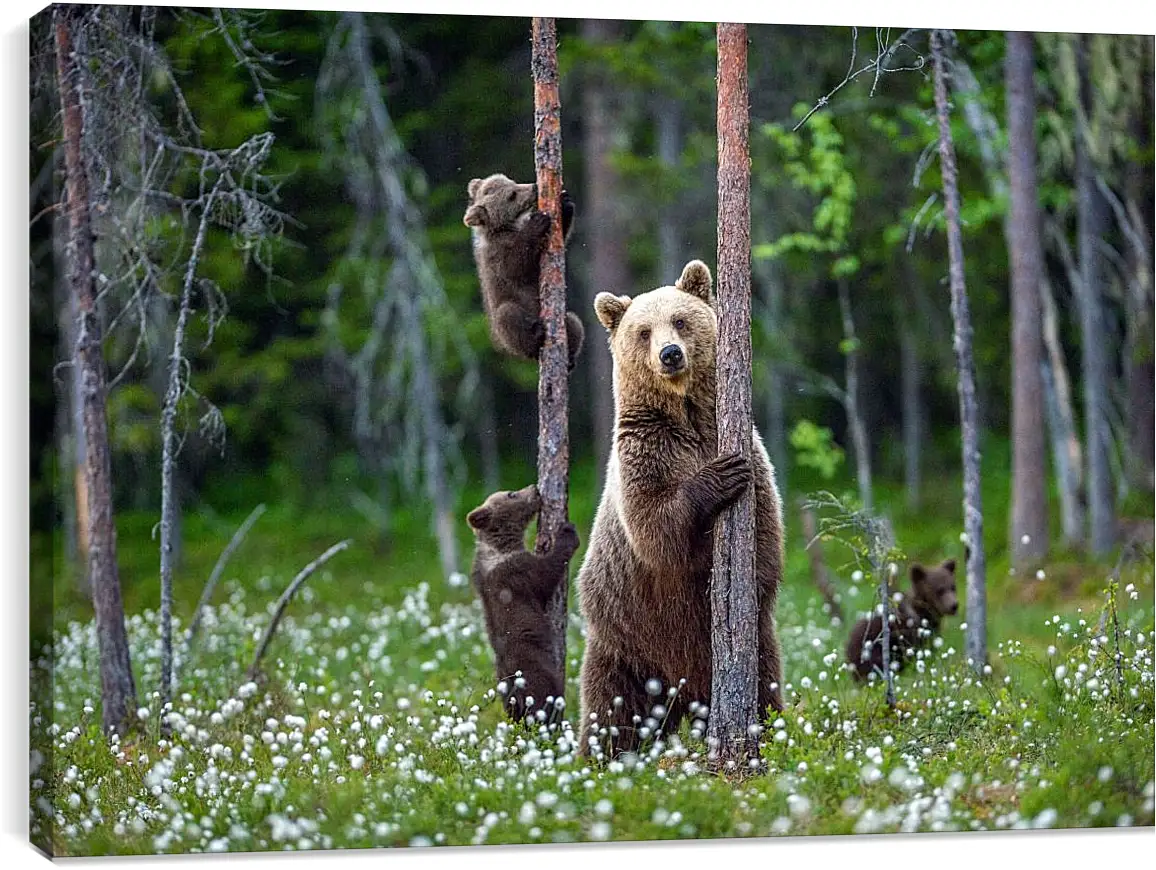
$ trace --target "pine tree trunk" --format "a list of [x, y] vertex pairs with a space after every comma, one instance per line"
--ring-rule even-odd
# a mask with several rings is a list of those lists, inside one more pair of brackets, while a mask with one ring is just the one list
[[69, 231], [69, 280], [78, 308], [77, 337], [74, 361], [81, 380], [83, 423], [86, 443], [85, 486], [88, 496], [87, 538], [89, 542], [88, 574], [95, 612], [101, 685], [102, 723], [105, 730], [125, 733], [131, 727], [136, 709], [136, 694], [129, 653], [118, 573], [106, 409], [106, 375], [101, 343], [101, 328], [97, 308], [95, 280], [94, 239], [89, 213], [88, 179], [81, 146], [84, 130], [83, 101], [76, 87], [79, 60], [73, 50], [73, 30], [83, 19], [87, 7], [59, 6], [54, 8], [55, 49], [59, 92], [62, 114]]
[[[747, 33], [745, 25], [720, 23], [717, 27], [718, 53], [717, 94], [718, 178], [718, 277], [717, 310], [719, 314], [716, 409], [719, 455], [738, 453], [752, 458], [750, 295], [750, 186]], [[752, 486], [720, 514], [716, 522], [711, 583], [712, 657], [713, 664], [709, 740], [717, 762], [732, 770], [757, 754], [757, 739], [751, 728], [758, 723], [758, 605], [755, 581], [754, 494]]]
[[[582, 95], [585, 132], [583, 145], [586, 171], [585, 197], [578, 205], [589, 252], [588, 311], [592, 310], [594, 296], [604, 290], [618, 294], [628, 292], [629, 282], [627, 263], [626, 236], [617, 203], [622, 193], [621, 179], [610, 161], [620, 119], [615, 109], [610, 77], [601, 68], [590, 68]], [[586, 340], [582, 354], [590, 359], [590, 383], [593, 418], [595, 456], [601, 482], [609, 456], [614, 414], [612, 383], [612, 363], [608, 342], [601, 340]], [[620, 23], [612, 20], [586, 19], [581, 24], [581, 36], [592, 45], [612, 43], [620, 38]]]
[[964, 266], [960, 220], [960, 205], [954, 147], [952, 139], [944, 68], [945, 56], [942, 31], [931, 30], [931, 43], [934, 71], [934, 92], [939, 135], [939, 150], [948, 245], [951, 306], [954, 328], [953, 343], [957, 361], [962, 444], [964, 526], [968, 541], [966, 654], [973, 668], [980, 672], [986, 663], [986, 572], [980, 480], [980, 460], [977, 401], [971, 324], [964, 275]]
[[857, 482], [862, 509], [869, 513], [873, 511], [873, 491], [869, 442], [860, 402], [858, 358], [858, 341], [855, 331], [850, 303], [849, 290], [845, 279], [838, 279], [838, 291], [844, 338], [845, 384], [845, 411], [855, 453]]
[[1020, 567], [1039, 560], [1047, 554], [1048, 542], [1043, 385], [1041, 381], [1042, 344], [1040, 288], [1044, 276], [1036, 174], [1034, 67], [1033, 33], [1029, 32], [1007, 33], [1006, 76], [1009, 151], [1008, 172], [1010, 192], [1008, 243], [1011, 268], [1012, 366], [1012, 466], [1010, 528], [1012, 562]]
[[1109, 417], [1110, 360], [1107, 353], [1111, 345], [1106, 329], [1103, 300], [1107, 279], [1105, 258], [1099, 249], [1108, 226], [1107, 206], [1095, 184], [1095, 168], [1090, 151], [1092, 147], [1090, 121], [1094, 109], [1089, 64], [1090, 37], [1077, 34], [1076, 54], [1080, 105], [1076, 149], [1078, 247], [1080, 278], [1078, 301], [1080, 311], [1089, 515], [1090, 522], [1089, 551], [1096, 556], [1105, 555], [1116, 541], [1115, 499], [1110, 466], [1111, 436]]
[[[561, 226], [562, 154], [556, 27], [554, 18], [534, 18], [532, 24], [532, 74], [534, 86], [535, 126], [534, 151], [540, 209], [551, 216], [551, 230], [542, 256], [540, 286], [541, 310], [546, 336], [539, 358], [539, 383], [538, 486], [541, 502], [535, 549], [540, 555], [552, 551], [557, 532], [568, 520], [568, 359], [566, 327], [565, 256]], [[560, 674], [565, 677], [566, 659], [565, 655], [569, 582], [562, 582], [548, 607], [555, 639], [554, 662]]]

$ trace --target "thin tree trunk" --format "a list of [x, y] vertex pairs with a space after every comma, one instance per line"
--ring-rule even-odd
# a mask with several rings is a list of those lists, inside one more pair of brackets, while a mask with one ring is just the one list
[[[1124, 168], [1126, 197], [1140, 238], [1148, 241], [1148, 251], [1144, 252], [1135, 244], [1129, 246], [1128, 268], [1131, 290], [1128, 294], [1128, 322], [1125, 364], [1125, 378], [1128, 392], [1129, 422], [1129, 477], [1132, 484], [1151, 493], [1156, 486], [1156, 407], [1156, 370], [1154, 366], [1153, 328], [1154, 324], [1154, 281], [1151, 243], [1154, 228], [1152, 168], [1134, 159]], [[1130, 37], [1142, 41], [1144, 61], [1142, 68], [1143, 90], [1142, 109], [1132, 114], [1132, 135], [1143, 152], [1152, 153], [1151, 124], [1154, 112], [1153, 41], [1150, 36]]]
[[1046, 277], [1040, 283], [1044, 345], [1047, 352], [1041, 366], [1047, 411], [1053, 449], [1053, 459], [1059, 494], [1063, 540], [1066, 546], [1080, 546], [1084, 539], [1085, 514], [1082, 493], [1082, 448], [1078, 437], [1072, 401], [1070, 381], [1059, 336], [1059, 319], [1049, 282]]
[[[583, 144], [587, 179], [584, 206], [587, 217], [583, 219], [589, 252], [588, 310], [592, 310], [594, 296], [603, 290], [624, 294], [630, 285], [627, 264], [626, 235], [617, 203], [622, 193], [621, 178], [610, 161], [620, 119], [614, 108], [611, 78], [603, 69], [591, 68], [582, 95], [585, 132]], [[603, 340], [585, 342], [584, 354], [590, 358], [590, 383], [593, 418], [595, 456], [601, 484], [609, 454], [614, 415], [612, 383], [612, 362], [608, 343]], [[612, 20], [586, 19], [581, 23], [581, 36], [588, 42], [595, 45], [616, 42], [620, 36], [620, 23]]]
[[860, 406], [858, 358], [858, 342], [853, 321], [848, 287], [845, 279], [838, 279], [838, 291], [844, 338], [845, 380], [845, 410], [855, 453], [857, 482], [862, 509], [869, 513], [873, 511], [873, 491], [869, 442]]
[[[905, 499], [908, 510], [915, 511], [919, 508], [921, 493], [922, 409], [920, 393], [921, 379], [920, 362], [916, 336], [912, 324], [911, 311], [897, 311], [896, 315], [899, 331], [900, 354], [902, 423], [904, 463]], [[908, 298], [916, 292], [912, 270], [908, 258], [904, 258]]]
[[[663, 95], [656, 102], [655, 119], [658, 160], [665, 170], [676, 178], [681, 150], [681, 104], [675, 97]], [[666, 284], [674, 281], [679, 274], [682, 264], [680, 235], [681, 225], [680, 204], [676, 201], [659, 210], [658, 219], [659, 274], [658, 284]]]
[[184, 336], [192, 306], [192, 298], [200, 256], [203, 251], [216, 197], [224, 176], [222, 172], [211, 190], [204, 205], [186, 267], [168, 363], [168, 374], [161, 417], [162, 451], [160, 543], [160, 576], [161, 662], [160, 717], [162, 733], [168, 733], [167, 716], [173, 688], [172, 595], [172, 578], [175, 549], [174, 536], [179, 534], [176, 518], [178, 495], [175, 491], [175, 421], [178, 405], [185, 391], [181, 382], [185, 362], [183, 354]]
[[891, 583], [892, 575], [886, 556], [892, 547], [893, 541], [889, 523], [884, 519], [872, 519], [874, 533], [870, 538], [868, 555], [873, 574], [877, 581], [880, 602], [881, 632], [877, 642], [881, 643], [881, 661], [885, 686], [885, 702], [890, 709], [894, 709], [896, 702], [894, 682], [894, 672], [891, 661], [892, 599]]
[[1076, 54], [1079, 85], [1079, 103], [1076, 143], [1078, 254], [1081, 277], [1078, 300], [1080, 310], [1089, 514], [1090, 523], [1089, 550], [1094, 555], [1104, 555], [1113, 547], [1116, 537], [1116, 520], [1110, 461], [1111, 439], [1108, 404], [1110, 375], [1109, 343], [1103, 308], [1103, 297], [1107, 279], [1104, 258], [1098, 249], [1108, 224], [1106, 204], [1095, 183], [1090, 123], [1094, 108], [1088, 56], [1090, 37], [1077, 34]]
[[[719, 318], [716, 409], [719, 453], [752, 457], [750, 302], [750, 201], [749, 106], [746, 25], [722, 23], [717, 25], [718, 57], [717, 91], [718, 183], [718, 280], [717, 307]], [[757, 739], [751, 728], [758, 723], [758, 602], [755, 582], [754, 491], [751, 485], [716, 520], [711, 584], [712, 658], [713, 665], [709, 738], [717, 762], [731, 768], [757, 755]]]
[[[565, 255], [561, 225], [562, 153], [556, 26], [554, 18], [534, 18], [532, 24], [532, 74], [534, 86], [535, 124], [534, 152], [540, 209], [551, 216], [551, 230], [542, 256], [540, 284], [541, 313], [546, 335], [539, 359], [539, 384], [538, 487], [541, 503], [536, 540], [536, 553], [543, 554], [552, 551], [558, 530], [568, 521], [568, 359], [566, 327]], [[564, 680], [569, 582], [562, 582], [547, 606], [555, 638], [554, 662]]]
[[1008, 226], [1008, 245], [1011, 268], [1012, 462], [1010, 526], [1010, 550], [1014, 564], [1020, 566], [1040, 560], [1047, 555], [1048, 541], [1043, 385], [1041, 381], [1042, 343], [1040, 292], [1044, 266], [1040, 226], [1036, 172], [1034, 65], [1033, 33], [1029, 32], [1008, 32], [1005, 74], [1007, 99], [1010, 203]]
[[939, 135], [939, 149], [947, 233], [952, 317], [954, 324], [954, 347], [957, 359], [962, 445], [964, 527], [968, 539], [967, 590], [967, 627], [965, 641], [967, 656], [973, 668], [980, 672], [986, 663], [986, 572], [981, 491], [978, 419], [971, 323], [964, 276], [964, 264], [959, 212], [960, 205], [954, 147], [951, 133], [944, 64], [943, 31], [931, 30], [931, 50], [933, 58], [935, 103]]
[[89, 496], [87, 534], [89, 543], [88, 576], [95, 611], [101, 684], [102, 722], [104, 730], [125, 733], [131, 726], [136, 709], [136, 694], [129, 653], [118, 573], [106, 411], [106, 378], [95, 289], [94, 237], [89, 214], [88, 179], [81, 146], [84, 130], [83, 101], [75, 86], [80, 62], [73, 49], [73, 28], [82, 22], [86, 7], [58, 6], [54, 10], [56, 64], [62, 113], [69, 228], [69, 280], [79, 308], [74, 362], [82, 382], [83, 427], [87, 444], [85, 488]]

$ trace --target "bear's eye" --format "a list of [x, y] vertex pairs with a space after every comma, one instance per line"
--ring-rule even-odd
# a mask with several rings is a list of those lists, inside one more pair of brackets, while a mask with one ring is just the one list
[[517, 497], [517, 493], [515, 491], [511, 491], [507, 493], [508, 497], [508, 498], [513, 499]]
[[684, 318], [676, 318], [673, 324], [676, 330], [680, 331], [684, 329], [686, 324]]
[[643, 328], [638, 333], [640, 340], [647, 341], [651, 338], [651, 330]]
[[516, 193], [515, 191], [511, 191], [508, 197], [508, 202], [513, 202], [516, 198]]

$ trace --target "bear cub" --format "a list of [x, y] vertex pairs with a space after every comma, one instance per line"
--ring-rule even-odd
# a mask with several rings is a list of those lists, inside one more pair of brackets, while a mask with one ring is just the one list
[[[540, 317], [540, 259], [551, 225], [551, 216], [537, 209], [537, 184], [519, 184], [502, 174], [495, 174], [483, 179], [473, 178], [468, 185], [469, 204], [462, 221], [473, 230], [473, 248], [492, 339], [498, 349], [519, 357], [537, 360], [545, 337], [545, 327]], [[584, 328], [576, 313], [567, 311], [566, 323], [569, 366], [572, 370], [584, 339]], [[563, 239], [568, 240], [575, 208], [571, 196], [564, 190], [561, 197]]]
[[547, 700], [564, 698], [564, 677], [551, 664], [555, 639], [552, 624], [546, 608], [558, 585], [566, 581], [568, 563], [580, 544], [576, 528], [568, 523], [559, 530], [553, 550], [543, 556], [525, 550], [524, 533], [541, 508], [541, 500], [537, 488], [533, 485], [520, 490], [494, 493], [466, 516], [477, 540], [471, 580], [482, 603], [486, 629], [495, 657], [495, 671], [507, 715], [516, 722], [546, 706]]
[[[902, 596], [892, 610], [890, 661], [901, 671], [908, 657], [925, 644], [938, 632], [942, 617], [957, 614], [958, 602], [954, 559], [948, 559], [938, 566], [929, 568], [914, 563], [910, 568], [912, 596]], [[882, 619], [880, 613], [874, 613], [868, 618], [860, 619], [852, 629], [846, 649], [847, 666], [858, 680], [865, 680], [873, 673], [883, 674], [882, 647]]]

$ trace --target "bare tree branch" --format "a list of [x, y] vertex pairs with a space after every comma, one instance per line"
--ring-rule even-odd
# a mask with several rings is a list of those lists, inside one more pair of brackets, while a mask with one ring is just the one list
[[318, 569], [336, 554], [346, 549], [351, 542], [349, 538], [332, 546], [322, 554], [303, 568], [290, 583], [278, 601], [269, 623], [258, 645], [252, 662], [247, 672], [247, 680], [256, 679], [260, 662], [266, 652], [270, 642], [290, 602], [300, 586]]
[[[851, 63], [843, 80], [824, 96], [820, 97], [816, 103], [791, 130], [796, 131], [802, 127], [812, 115], [828, 105], [832, 97], [844, 87], [865, 73], [874, 72], [875, 76], [869, 96], [874, 96], [881, 75], [896, 72], [922, 70], [926, 63], [924, 56], [915, 51], [906, 41], [917, 29], [909, 29], [888, 47], [884, 48], [885, 42], [881, 28], [876, 28], [877, 53], [874, 58], [858, 70], [854, 70], [854, 65], [857, 54], [858, 28], [852, 26], [852, 44]], [[887, 62], [903, 47], [915, 53], [915, 59], [910, 66], [889, 67]]]
[[207, 606], [229, 560], [254, 524], [266, 510], [266, 504], [260, 503], [249, 515], [239, 528], [235, 532], [225, 549], [221, 553], [210, 575], [195, 609], [185, 636], [186, 647], [191, 646], [199, 629], [204, 610]]

